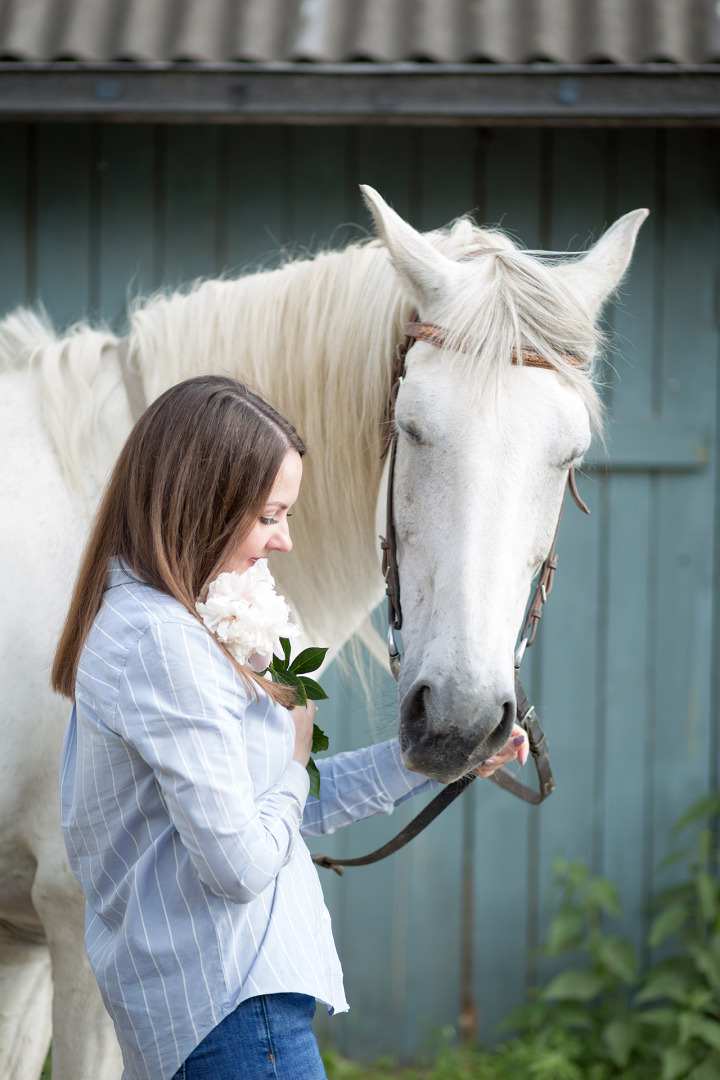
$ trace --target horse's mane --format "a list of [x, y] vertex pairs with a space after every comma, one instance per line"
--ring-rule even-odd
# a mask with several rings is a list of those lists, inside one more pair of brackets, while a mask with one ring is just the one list
[[[375, 240], [232, 280], [198, 282], [188, 293], [160, 294], [132, 305], [129, 358], [138, 368], [149, 401], [178, 380], [209, 371], [232, 374], [262, 393], [297, 426], [309, 448], [301, 498], [293, 526], [295, 551], [272, 567], [314, 642], [340, 645], [376, 604], [382, 592], [375, 533], [375, 501], [381, 477], [382, 420], [394, 351], [416, 306], [391, 265], [387, 250]], [[517, 248], [503, 233], [480, 229], [464, 217], [446, 230], [425, 235], [448, 258], [476, 260], [486, 270], [452, 301], [443, 321], [464, 349], [453, 361], [468, 367], [469, 385], [480, 387], [490, 369], [500, 370], [516, 341], [545, 353], [578, 388], [597, 423], [601, 413], [591, 375], [597, 336], [590, 319], [538, 258]], [[33, 360], [43, 384], [45, 419], [71, 482], [77, 483], [98, 459], [97, 442], [108, 445], [106, 469], [125, 438], [105, 401], [119, 383], [117, 364], [108, 367], [101, 354], [118, 340], [110, 333], [80, 324], [59, 340], [45, 319], [27, 311], [15, 313], [0, 323], [0, 366]], [[587, 363], [583, 373], [567, 364], [563, 352], [573, 352]]]

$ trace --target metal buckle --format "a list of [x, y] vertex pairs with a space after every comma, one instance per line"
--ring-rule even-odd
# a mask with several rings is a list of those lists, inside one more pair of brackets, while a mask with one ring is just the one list
[[395, 635], [396, 631], [393, 625], [388, 625], [387, 642], [389, 661], [391, 672], [396, 681], [398, 680], [400, 671], [401, 655]]

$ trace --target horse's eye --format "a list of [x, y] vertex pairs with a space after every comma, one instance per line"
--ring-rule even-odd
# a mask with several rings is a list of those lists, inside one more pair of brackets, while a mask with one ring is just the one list
[[412, 441], [418, 443], [422, 442], [422, 436], [415, 426], [406, 422], [402, 423], [396, 420], [397, 427]]

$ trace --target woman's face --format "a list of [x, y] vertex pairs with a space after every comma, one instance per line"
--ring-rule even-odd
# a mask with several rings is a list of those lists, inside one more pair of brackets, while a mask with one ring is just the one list
[[259, 559], [267, 558], [272, 551], [290, 551], [292, 544], [289, 531], [289, 511], [297, 499], [302, 475], [302, 459], [296, 450], [289, 450], [282, 462], [260, 517], [223, 565], [222, 572], [236, 572], [242, 574]]

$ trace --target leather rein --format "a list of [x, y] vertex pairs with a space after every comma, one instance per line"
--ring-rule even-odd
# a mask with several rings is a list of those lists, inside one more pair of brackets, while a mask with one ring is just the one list
[[[536, 587], [527, 610], [515, 656], [516, 722], [528, 735], [531, 756], [538, 776], [538, 790], [521, 782], [505, 768], [498, 769], [489, 778], [493, 783], [528, 803], [538, 805], [551, 794], [555, 787], [548, 754], [548, 744], [534, 707], [530, 702], [519, 679], [519, 670], [525, 651], [534, 641], [543, 610], [552, 589], [558, 562], [556, 547], [567, 489], [581, 511], [589, 515], [589, 509], [578, 493], [574, 470], [570, 468], [551, 548], [540, 569]], [[395, 410], [397, 396], [406, 373], [407, 353], [416, 341], [423, 341], [440, 348], [446, 345], [448, 333], [436, 324], [414, 320], [407, 324], [405, 340], [397, 346], [385, 416], [387, 435], [381, 458], [389, 455], [386, 516], [386, 537], [380, 537], [388, 603], [388, 651], [391, 670], [395, 679], [399, 676], [401, 658], [395, 635], [402, 627], [396, 533], [394, 525], [394, 480], [397, 437]], [[421, 832], [473, 782], [476, 774], [470, 773], [448, 785], [403, 829], [389, 842], [367, 855], [355, 858], [339, 859], [326, 855], [312, 855], [313, 863], [343, 874], [343, 867], [368, 865], [394, 854]], [[511, 357], [512, 364], [557, 370], [547, 359], [527, 348], [522, 348], [520, 358], [514, 348]], [[574, 366], [582, 366], [582, 361], [566, 353], [562, 359]]]

